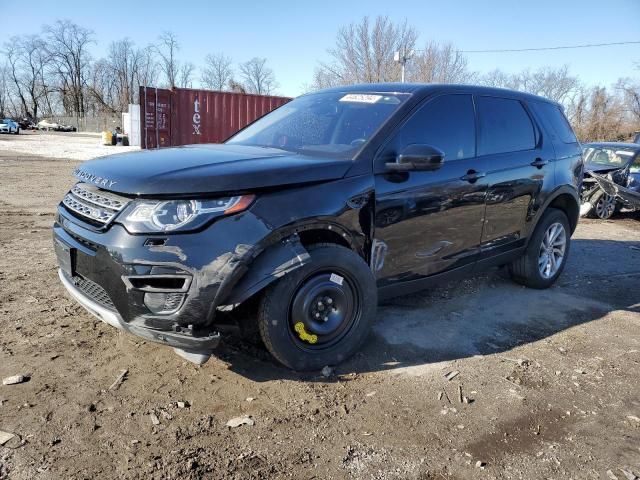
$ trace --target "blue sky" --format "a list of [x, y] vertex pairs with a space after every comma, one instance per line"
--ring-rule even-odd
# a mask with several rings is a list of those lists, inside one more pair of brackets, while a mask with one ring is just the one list
[[[255, 56], [266, 57], [280, 85], [278, 94], [294, 96], [302, 92], [304, 84], [311, 81], [314, 68], [319, 61], [327, 59], [326, 50], [334, 44], [335, 34], [340, 26], [359, 21], [364, 16], [387, 15], [398, 22], [407, 19], [420, 33], [419, 45], [431, 40], [454, 43], [460, 50], [522, 48], [640, 40], [640, 0], [545, 0], [525, 1], [487, 0], [483, 1], [459, 0], [452, 2], [421, 0], [386, 1], [374, 0], [342, 1], [324, 0], [319, 2], [297, 1], [240, 2], [226, 1], [145, 1], [123, 2], [111, 2], [65, 0], [61, 2], [31, 0], [0, 11], [0, 29], [5, 39], [16, 34], [37, 33], [42, 25], [58, 18], [66, 18], [95, 31], [97, 43], [93, 48], [94, 57], [102, 56], [110, 41], [128, 36], [141, 46], [156, 41], [161, 31], [170, 30], [177, 34], [181, 45], [181, 57], [198, 65], [207, 53], [222, 52], [239, 62]], [[640, 72], [633, 63], [640, 64], [640, 44], [575, 50], [497, 54], [468, 54], [471, 69], [484, 72], [499, 68], [508, 72], [516, 72], [526, 68], [569, 65], [572, 73], [579, 76], [585, 83], [609, 85], [622, 76], [640, 76]]]

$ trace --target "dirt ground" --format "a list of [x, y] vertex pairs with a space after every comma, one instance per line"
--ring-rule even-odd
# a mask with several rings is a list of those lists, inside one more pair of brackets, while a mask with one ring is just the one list
[[[56, 205], [73, 181], [71, 173], [77, 162], [28, 157], [0, 150], [0, 378], [23, 373], [29, 381], [0, 387], [0, 430], [17, 435], [0, 447], [0, 478], [27, 479], [160, 478], [164, 479], [283, 478], [306, 479], [622, 479], [640, 474], [640, 215], [622, 214], [609, 222], [582, 220], [574, 237], [568, 267], [556, 286], [543, 292], [515, 286], [499, 270], [414, 295], [395, 299], [380, 307], [375, 329], [361, 352], [327, 378], [319, 374], [297, 375], [275, 364], [264, 350], [228, 336], [214, 358], [200, 368], [186, 362], [169, 349], [123, 334], [91, 317], [67, 296], [57, 277], [50, 230]], [[228, 419], [247, 414], [255, 424], [228, 429]], [[109, 389], [124, 368], [129, 371], [120, 386]], [[455, 370], [460, 373], [449, 381], [445, 375]]]

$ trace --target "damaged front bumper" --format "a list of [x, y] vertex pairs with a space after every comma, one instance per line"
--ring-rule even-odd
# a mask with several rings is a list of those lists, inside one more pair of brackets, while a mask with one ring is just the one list
[[[173, 347], [177, 353], [195, 363], [204, 363], [221, 341], [214, 321], [218, 308], [241, 302], [271, 280], [300, 266], [308, 260], [308, 252], [294, 239], [271, 238], [272, 229], [250, 212], [233, 217], [223, 218], [202, 231], [175, 235], [133, 235], [117, 223], [105, 229], [97, 229], [75, 218], [60, 205], [53, 229], [54, 244], [58, 260], [60, 280], [72, 297], [91, 313], [107, 324], [150, 341]], [[265, 248], [269, 250], [271, 262], [251, 275], [245, 275], [256, 258]]]
[[215, 332], [206, 337], [193, 337], [170, 331], [155, 330], [144, 326], [125, 322], [119, 313], [106, 308], [82, 292], [60, 268], [58, 272], [62, 284], [73, 298], [90, 313], [105, 323], [122, 330], [150, 341], [167, 345], [173, 347], [175, 352], [182, 357], [196, 364], [203, 364], [209, 359], [211, 351], [217, 347], [220, 341], [220, 334]]

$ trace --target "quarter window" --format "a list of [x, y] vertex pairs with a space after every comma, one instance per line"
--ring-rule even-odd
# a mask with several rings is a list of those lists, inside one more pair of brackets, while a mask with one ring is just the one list
[[413, 144], [423, 144], [437, 147], [445, 153], [445, 161], [469, 158], [475, 156], [475, 121], [473, 105], [471, 95], [457, 94], [440, 96], [421, 107], [401, 128], [391, 146], [399, 153], [405, 146]]
[[567, 119], [559, 106], [550, 103], [542, 102], [531, 102], [530, 105], [532, 105], [536, 113], [544, 119], [554, 134], [564, 143], [576, 143], [577, 140], [573, 131]]
[[535, 148], [535, 132], [530, 117], [519, 100], [491, 97], [477, 97], [476, 102], [479, 118], [479, 142], [478, 149], [480, 155], [485, 155], [528, 150]]

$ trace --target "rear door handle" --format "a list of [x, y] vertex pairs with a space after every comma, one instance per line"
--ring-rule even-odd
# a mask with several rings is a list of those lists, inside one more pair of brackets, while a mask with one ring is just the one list
[[544, 165], [548, 164], [548, 161], [540, 158], [536, 158], [530, 165], [538, 168], [542, 168]]
[[474, 170], [469, 170], [466, 174], [459, 178], [461, 179], [461, 180], [470, 182], [474, 182], [480, 178], [482, 178], [486, 176], [486, 172], [478, 172]]

